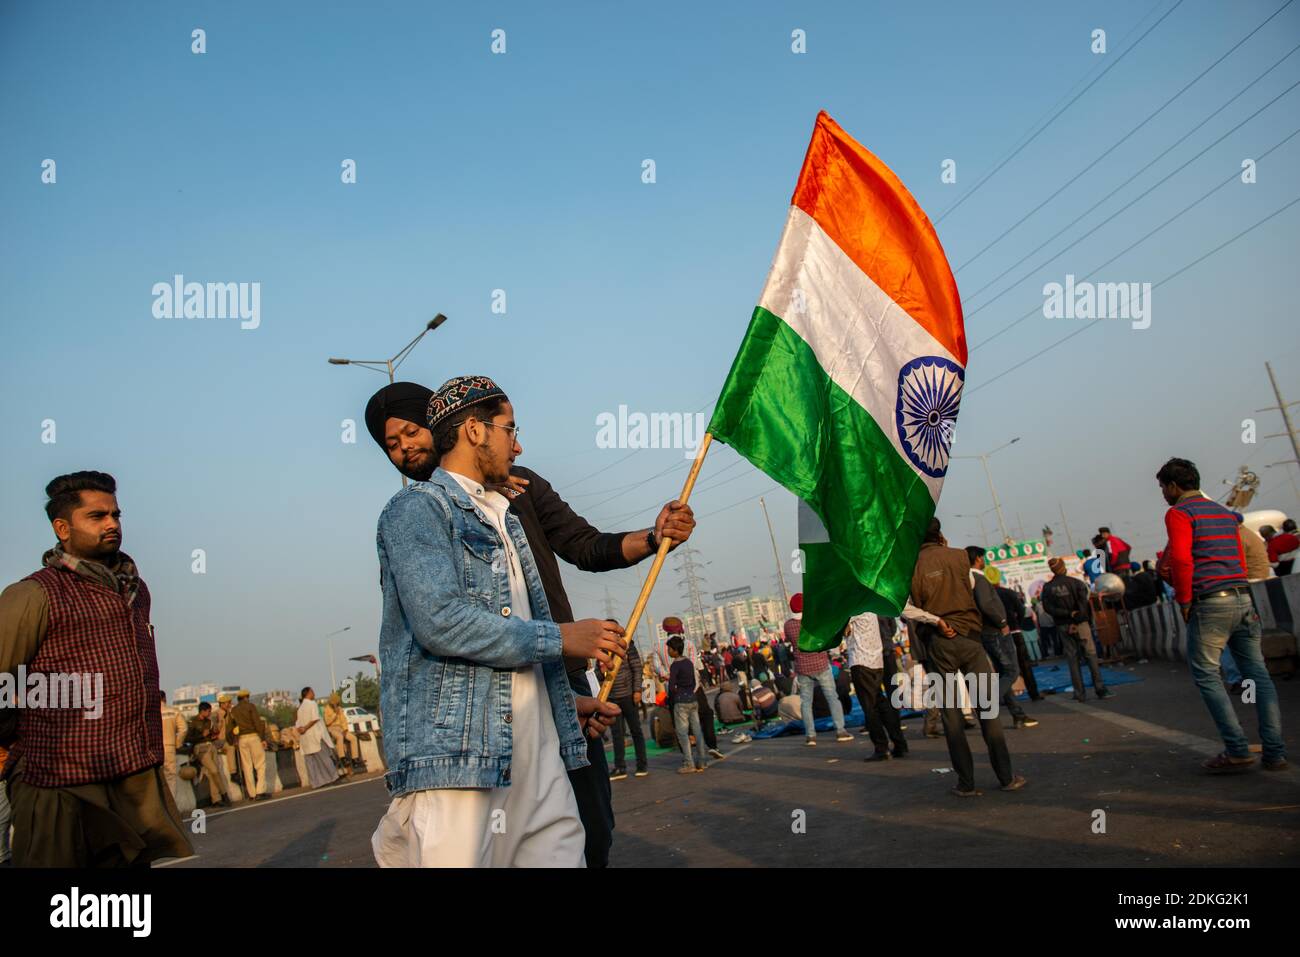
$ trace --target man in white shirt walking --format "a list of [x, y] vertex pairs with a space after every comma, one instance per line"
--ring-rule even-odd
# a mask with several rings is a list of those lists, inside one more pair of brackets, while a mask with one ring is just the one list
[[891, 703], [889, 693], [881, 689], [885, 671], [884, 656], [893, 650], [884, 648], [879, 617], [871, 612], [850, 618], [846, 632], [847, 654], [851, 677], [859, 703], [864, 712], [867, 728], [865, 733], [869, 734], [875, 749], [873, 754], [863, 760], [875, 762], [904, 757], [908, 752], [908, 746], [901, 730], [899, 715]]

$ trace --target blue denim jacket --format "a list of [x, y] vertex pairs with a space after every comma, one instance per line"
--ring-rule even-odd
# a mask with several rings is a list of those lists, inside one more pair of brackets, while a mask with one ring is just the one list
[[379, 517], [377, 539], [383, 601], [379, 656], [382, 663], [381, 698], [388, 791], [395, 796], [424, 789], [508, 787], [512, 752], [512, 670], [541, 661], [564, 764], [569, 771], [588, 765], [587, 750], [563, 662], [560, 626], [553, 622], [535, 563], [518, 519], [509, 513], [505, 520], [526, 578], [533, 614], [531, 622], [513, 614], [504, 548], [497, 531], [480, 517], [466, 491], [441, 467], [427, 482], [412, 483], [392, 498]]

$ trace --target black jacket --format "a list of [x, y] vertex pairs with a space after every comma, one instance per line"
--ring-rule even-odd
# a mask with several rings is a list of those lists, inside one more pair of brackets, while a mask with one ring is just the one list
[[1006, 612], [1009, 627], [1013, 631], [1022, 631], [1026, 613], [1024, 603], [1017, 591], [999, 585], [993, 587]]
[[[556, 555], [584, 571], [597, 572], [629, 567], [632, 563], [623, 558], [622, 541], [626, 533], [602, 533], [573, 511], [559, 496], [548, 482], [529, 469], [516, 466], [510, 472], [529, 480], [528, 490], [511, 501], [510, 509], [520, 520], [538, 569], [553, 620], [558, 623], [574, 622], [573, 612], [562, 582]], [[587, 662], [583, 659], [565, 658], [565, 664], [571, 680], [586, 673]], [[619, 671], [626, 669], [626, 662]]]
[[1154, 604], [1157, 600], [1157, 590], [1153, 574], [1144, 571], [1129, 577], [1123, 600], [1124, 606], [1129, 609], [1134, 609]]
[[974, 598], [981, 617], [981, 635], [986, 636], [997, 635], [1001, 633], [1002, 628], [1009, 625], [1006, 612], [1001, 601], [988, 580], [981, 571], [975, 571], [972, 575]]
[[1082, 581], [1065, 574], [1059, 574], [1044, 584], [1040, 597], [1043, 606], [1059, 627], [1090, 621], [1089, 589]]

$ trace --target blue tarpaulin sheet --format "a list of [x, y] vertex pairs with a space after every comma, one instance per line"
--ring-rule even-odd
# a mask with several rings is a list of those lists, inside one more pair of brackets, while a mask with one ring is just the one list
[[[1068, 665], [1063, 662], [1048, 665], [1038, 665], [1034, 667], [1034, 675], [1041, 694], [1052, 690], [1059, 694], [1074, 694]], [[1138, 682], [1144, 680], [1130, 672], [1101, 666], [1100, 671], [1107, 687]], [[1085, 665], [1081, 667], [1085, 687], [1092, 688], [1091, 672]], [[1025, 700], [1028, 695], [1021, 695], [1019, 700]]]
[[[1051, 691], [1061, 694], [1074, 694], [1068, 665], [1063, 662], [1034, 666], [1034, 675], [1041, 694]], [[753, 739], [767, 739], [785, 735], [804, 734], [804, 726], [801, 720], [782, 723], [778, 722], [767, 724], [763, 729], [752, 734]], [[1100, 670], [1107, 687], [1137, 682], [1144, 680], [1129, 672], [1105, 667]], [[853, 709], [845, 718], [846, 727], [865, 727], [865, 715], [855, 696], [852, 696]], [[834, 732], [834, 723], [830, 717], [816, 719], [815, 726], [818, 732]], [[1092, 687], [1091, 676], [1088, 667], [1082, 666], [1085, 687]], [[901, 712], [903, 718], [919, 716], [922, 712], [908, 709]], [[1023, 694], [1017, 700], [1027, 700], [1028, 694]]]

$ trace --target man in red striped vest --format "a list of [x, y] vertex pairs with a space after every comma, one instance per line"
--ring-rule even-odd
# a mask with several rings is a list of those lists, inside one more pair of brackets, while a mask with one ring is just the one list
[[159, 858], [188, 856], [193, 852], [161, 768], [164, 759], [159, 678], [148, 589], [129, 556], [121, 551], [122, 531], [114, 478], [104, 473], [87, 471], [57, 477], [47, 485], [46, 512], [59, 543], [43, 555], [43, 568], [0, 592], [0, 677], [19, 675], [18, 696], [5, 716], [17, 722], [3, 772], [8, 784], [14, 830], [12, 853], [15, 866], [80, 867], [145, 866]]
[[1171, 506], [1164, 517], [1169, 539], [1162, 559], [1187, 625], [1187, 658], [1195, 681], [1227, 749], [1203, 764], [1208, 771], [1219, 773], [1250, 769], [1255, 760], [1220, 677], [1220, 660], [1225, 645], [1230, 648], [1243, 676], [1254, 683], [1265, 769], [1282, 770], [1287, 767], [1278, 698], [1261, 653], [1261, 625], [1250, 595], [1245, 559], [1233, 512], [1202, 494], [1199, 471], [1191, 461], [1172, 457], [1155, 475], [1166, 502]]

